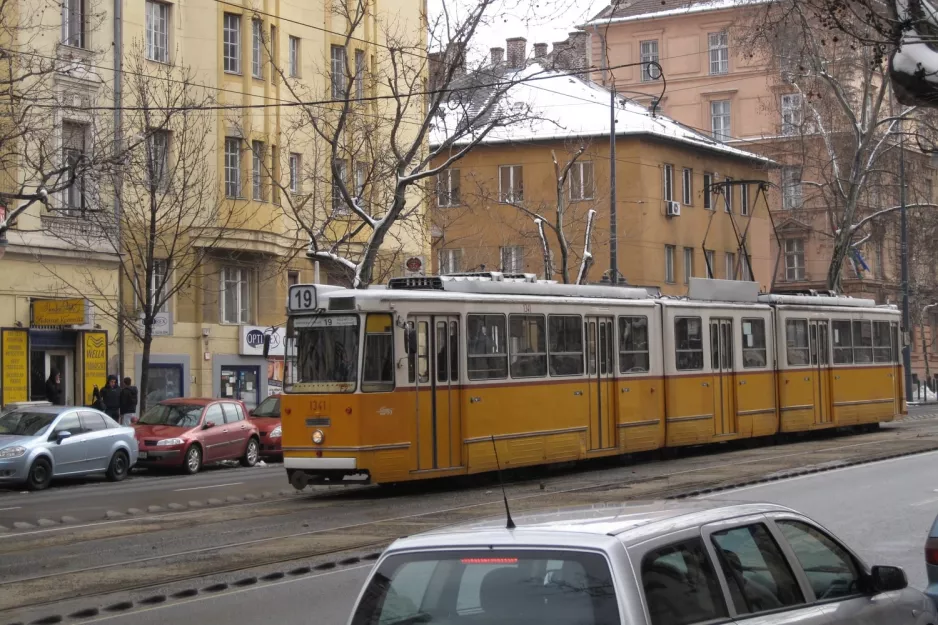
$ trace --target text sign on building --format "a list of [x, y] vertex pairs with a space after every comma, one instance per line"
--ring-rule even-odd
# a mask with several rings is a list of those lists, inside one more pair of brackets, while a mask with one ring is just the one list
[[4, 329], [0, 335], [0, 368], [2, 368], [2, 400], [0, 404], [5, 405], [15, 402], [23, 402], [28, 401], [28, 381], [29, 377], [28, 356], [28, 331], [17, 329]]
[[[173, 336], [173, 320], [171, 312], [159, 312], [154, 315], [151, 327], [151, 336], [155, 337], [164, 336]], [[143, 313], [141, 313], [138, 322], [139, 330], [142, 336], [145, 330], [143, 322]]]
[[265, 333], [271, 336], [268, 356], [284, 357], [285, 352], [285, 328], [279, 328], [273, 331], [265, 327], [242, 325], [240, 329], [240, 354], [250, 356], [263, 356], [263, 345]]
[[61, 326], [82, 325], [86, 323], [86, 299], [61, 299], [57, 300], [32, 300], [32, 324], [38, 326]]
[[107, 378], [108, 349], [106, 332], [84, 332], [82, 340], [83, 345], [84, 405], [91, 405], [93, 398], [93, 390], [95, 385], [102, 389], [105, 385]]

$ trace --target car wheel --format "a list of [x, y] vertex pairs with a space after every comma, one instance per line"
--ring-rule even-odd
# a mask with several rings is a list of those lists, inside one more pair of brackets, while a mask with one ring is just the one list
[[249, 439], [245, 452], [240, 461], [242, 466], [249, 467], [256, 465], [259, 455], [259, 447], [257, 439], [253, 437]]
[[49, 461], [44, 458], [39, 458], [33, 462], [30, 468], [27, 479], [27, 487], [31, 490], [37, 491], [46, 489], [50, 485], [52, 478], [52, 467]]
[[109, 481], [116, 482], [124, 480], [129, 475], [129, 459], [127, 453], [122, 450], [115, 452], [111, 459], [106, 473], [106, 477]]
[[185, 472], [189, 474], [195, 474], [199, 472], [202, 466], [202, 452], [200, 446], [192, 444], [188, 449], [185, 456], [184, 467]]

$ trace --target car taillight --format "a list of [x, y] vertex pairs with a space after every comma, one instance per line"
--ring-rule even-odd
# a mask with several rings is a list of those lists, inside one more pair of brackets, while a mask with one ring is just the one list
[[927, 564], [938, 566], [938, 537], [929, 537], [925, 546], [925, 557]]

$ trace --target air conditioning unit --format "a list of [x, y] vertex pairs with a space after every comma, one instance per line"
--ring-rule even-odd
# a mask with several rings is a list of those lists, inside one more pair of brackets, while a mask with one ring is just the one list
[[666, 215], [670, 217], [680, 216], [680, 203], [676, 201], [665, 201]]

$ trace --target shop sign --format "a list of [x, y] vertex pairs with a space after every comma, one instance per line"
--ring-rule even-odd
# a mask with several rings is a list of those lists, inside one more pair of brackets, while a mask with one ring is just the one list
[[404, 264], [405, 276], [420, 276], [425, 275], [425, 264], [423, 256], [415, 256], [406, 259]]
[[29, 377], [28, 356], [28, 331], [17, 329], [3, 329], [0, 338], [0, 368], [2, 368], [2, 400], [0, 404], [5, 405], [16, 402], [28, 402], [28, 381]]
[[247, 356], [263, 356], [264, 335], [270, 335], [270, 346], [268, 354], [270, 356], [283, 357], [285, 353], [284, 347], [285, 341], [285, 328], [278, 328], [272, 331], [268, 328], [257, 326], [242, 325], [240, 328], [240, 354]]
[[[173, 321], [171, 312], [160, 312], [155, 314], [153, 320], [151, 328], [151, 336], [155, 337], [164, 336], [172, 336], [173, 332]], [[142, 312], [141, 317], [138, 322], [139, 330], [142, 336], [144, 331], [143, 318]]]
[[106, 383], [107, 377], [108, 349], [106, 332], [85, 332], [82, 339], [83, 345], [84, 398], [84, 405], [91, 405], [93, 398], [93, 389], [96, 384], [102, 389]]
[[76, 299], [32, 300], [32, 324], [39, 326], [63, 326], [82, 325], [86, 323], [86, 300], [82, 298]]

